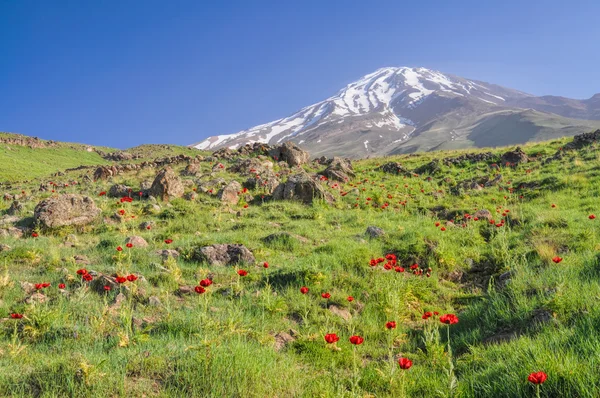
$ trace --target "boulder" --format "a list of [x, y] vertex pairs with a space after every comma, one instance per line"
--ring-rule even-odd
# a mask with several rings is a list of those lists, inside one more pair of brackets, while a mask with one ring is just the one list
[[397, 162], [389, 162], [379, 167], [377, 170], [381, 171], [385, 173], [412, 176], [412, 172], [405, 168], [399, 163]]
[[488, 220], [488, 221], [493, 219], [493, 215], [492, 214], [489, 210], [485, 209], [480, 209], [472, 216], [475, 217], [476, 217], [481, 220], [483, 219]]
[[227, 169], [228, 172], [237, 173], [243, 175], [261, 175], [266, 172], [273, 169], [273, 163], [268, 160], [263, 160], [256, 158], [252, 158], [248, 159], [238, 159], [232, 166]]
[[514, 165], [522, 163], [527, 163], [529, 160], [528, 156], [522, 151], [520, 147], [517, 147], [515, 150], [504, 153], [501, 158], [501, 163], [506, 166]]
[[181, 255], [180, 254], [177, 250], [171, 249], [164, 249], [160, 250], [157, 250], [155, 253], [161, 257], [163, 261], [167, 260], [169, 258], [177, 258]]
[[23, 210], [23, 205], [18, 201], [13, 201], [7, 212], [8, 215], [15, 215], [19, 213]]
[[351, 178], [355, 176], [352, 165], [350, 160], [338, 157], [334, 157], [333, 159], [326, 161], [329, 165], [324, 171], [320, 173], [328, 178], [328, 179], [343, 182], [347, 181]]
[[366, 230], [365, 234], [371, 238], [377, 238], [381, 237], [385, 235], [385, 231], [382, 229], [378, 227], [374, 226], [369, 226]]
[[250, 264], [255, 263], [255, 259], [251, 251], [241, 244], [214, 244], [214, 245], [196, 248], [192, 254], [192, 258], [197, 261], [204, 261], [212, 265], [234, 265], [238, 263], [245, 263]]
[[307, 173], [303, 172], [290, 176], [286, 182], [279, 185], [277, 187], [274, 191], [272, 197], [275, 200], [298, 200], [306, 204], [312, 203], [313, 200], [318, 199], [322, 199], [331, 202], [333, 201], [333, 196], [324, 190], [324, 188], [317, 182], [310, 177]]
[[93, 178], [94, 181], [103, 180], [105, 180], [113, 176], [114, 176], [113, 170], [111, 168], [103, 166], [100, 166], [94, 171]]
[[163, 200], [167, 201], [174, 198], [179, 198], [183, 196], [184, 192], [184, 187], [181, 180], [173, 171], [170, 167], [164, 167], [157, 175], [148, 193], [152, 196], [159, 197]]
[[236, 181], [231, 181], [217, 193], [217, 197], [221, 202], [229, 204], [237, 204], [239, 200], [239, 194], [242, 189], [242, 187], [240, 183]]
[[186, 166], [184, 170], [181, 171], [181, 175], [184, 176], [195, 176], [199, 173], [200, 169], [200, 165], [197, 163], [191, 163]]
[[126, 238], [125, 243], [125, 244], [130, 243], [135, 247], [145, 247], [149, 246], [145, 239], [139, 236], [133, 236]]
[[131, 195], [131, 188], [128, 186], [121, 184], [115, 184], [110, 187], [107, 196], [111, 197], [120, 198]]
[[257, 189], [262, 189], [267, 194], [272, 194], [277, 187], [280, 183], [276, 176], [272, 172], [268, 171], [267, 172], [257, 176], [252, 176], [247, 179], [244, 183], [244, 187], [252, 190]]
[[286, 142], [278, 147], [272, 148], [269, 152], [270, 156], [277, 160], [285, 161], [289, 166], [299, 166], [308, 163], [310, 155], [294, 143], [292, 142]]
[[42, 201], [35, 207], [34, 214], [35, 221], [45, 227], [50, 228], [73, 225], [85, 225], [91, 223], [100, 215], [101, 211], [90, 197], [74, 194], [64, 194], [59, 196], [46, 199]]

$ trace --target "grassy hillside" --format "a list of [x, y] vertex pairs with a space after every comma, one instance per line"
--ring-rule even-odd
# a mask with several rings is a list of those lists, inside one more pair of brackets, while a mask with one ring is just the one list
[[[110, 182], [57, 188], [56, 194], [80, 192], [92, 196], [103, 213], [97, 222], [81, 228], [28, 229], [23, 237], [0, 237], [0, 242], [11, 248], [0, 252], [0, 392], [9, 397], [105, 396], [138, 397], [535, 397], [536, 387], [526, 379], [531, 372], [543, 371], [549, 376], [539, 390], [544, 397], [599, 397], [600, 319], [600, 219], [590, 219], [591, 213], [600, 216], [600, 152], [593, 146], [566, 153], [562, 159], [543, 163], [568, 141], [564, 139], [525, 146], [524, 151], [536, 160], [513, 167], [496, 166], [504, 149], [493, 150], [497, 157], [479, 162], [464, 161], [450, 166], [441, 161], [438, 172], [408, 176], [385, 174], [377, 167], [395, 160], [411, 171], [435, 160], [471, 152], [439, 152], [354, 162], [357, 176], [347, 183], [323, 182], [324, 187], [336, 197], [335, 203], [261, 202], [262, 189], [249, 191], [258, 200], [223, 206], [213, 192], [201, 193], [193, 200], [175, 199], [154, 209], [146, 199], [125, 203], [98, 194], [116, 183], [128, 184], [136, 193], [142, 181], [154, 178], [154, 171], [146, 170], [121, 176]], [[257, 263], [218, 267], [196, 260], [197, 248], [216, 243], [242, 243], [253, 252]], [[31, 185], [20, 184], [9, 193], [25, 192], [17, 225], [27, 226], [36, 203], [53, 194], [36, 192]], [[97, 273], [138, 276], [137, 280], [105, 292]], [[502, 174], [500, 183], [477, 190], [460, 189], [462, 180], [492, 179]], [[50, 282], [50, 287], [40, 289], [45, 302], [32, 303], [31, 284]], [[146, 239], [148, 247], [125, 247], [125, 239], [135, 234]], [[372, 260], [391, 254], [397, 257], [397, 268], [386, 269], [387, 260], [372, 266]], [[204, 294], [186, 293], [206, 277], [213, 281]], [[242, 176], [217, 170], [211, 178], [245, 181]], [[382, 227], [386, 235], [373, 239], [364, 234], [368, 226]], [[162, 260], [155, 251], [175, 248], [181, 256]], [[495, 222], [472, 218], [482, 208], [490, 211]], [[187, 194], [198, 186], [199, 178], [184, 177]], [[444, 314], [456, 314], [459, 322], [449, 326], [439, 321]], [[94, 280], [86, 283], [76, 271], [86, 267]], [[202, 161], [199, 173], [209, 175], [214, 164]], [[410, 369], [401, 369], [398, 362], [402, 357], [413, 361]], [[340, 340], [328, 345], [324, 335], [335, 333]], [[74, 255], [86, 256], [90, 264], [77, 264]], [[362, 336], [364, 343], [353, 346], [350, 336]], [[311, 173], [324, 167], [313, 164], [303, 166]], [[82, 177], [79, 171], [64, 176], [63, 180]], [[112, 221], [120, 210], [124, 215], [120, 222]], [[12, 319], [9, 314], [23, 314], [22, 319]], [[0, 212], [11, 205], [2, 202]], [[396, 328], [385, 327], [394, 320]]]

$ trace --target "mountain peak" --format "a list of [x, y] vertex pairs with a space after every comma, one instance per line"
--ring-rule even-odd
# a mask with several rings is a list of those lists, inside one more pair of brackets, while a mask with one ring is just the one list
[[423, 67], [400, 66], [380, 68], [347, 85], [330, 98], [303, 108], [292, 115], [233, 134], [210, 137], [192, 146], [199, 149], [211, 150], [223, 147], [236, 148], [245, 144], [259, 142], [275, 144], [290, 140], [307, 147], [311, 153], [318, 155], [364, 156], [371, 153], [386, 154], [411, 146], [414, 137], [420, 136], [417, 142], [424, 141], [423, 133], [431, 131], [435, 138], [430, 142], [437, 145], [420, 144], [414, 149], [425, 150], [438, 146], [440, 142], [456, 142], [462, 145], [469, 145], [468, 133], [487, 116], [502, 111], [507, 115], [519, 107], [519, 102], [534, 97], [528, 94], [475, 80], [459, 77]]

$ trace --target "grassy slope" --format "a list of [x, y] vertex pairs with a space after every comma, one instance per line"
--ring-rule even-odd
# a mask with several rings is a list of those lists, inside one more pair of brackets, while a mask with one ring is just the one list
[[[69, 228], [40, 232], [40, 238], [2, 239], [13, 248], [0, 254], [6, 272], [0, 279], [0, 317], [16, 311], [26, 314], [22, 320], [0, 322], [0, 389], [5, 396], [138, 396], [283, 397], [402, 396], [402, 390], [412, 397], [530, 397], [535, 392], [525, 379], [531, 371], [544, 370], [550, 375], [541, 392], [551, 397], [595, 397], [600, 395], [597, 360], [600, 356], [600, 307], [595, 304], [600, 293], [599, 270], [600, 220], [588, 220], [589, 213], [599, 213], [600, 161], [597, 151], [586, 149], [544, 167], [540, 161], [501, 171], [505, 179], [500, 187], [449, 195], [454, 182], [474, 176], [493, 175], [494, 171], [483, 163], [446, 167], [431, 180], [382, 174], [374, 169], [382, 160], [357, 161], [359, 192], [342, 197], [332, 188], [338, 199], [335, 204], [266, 203], [243, 208], [243, 200], [232, 208], [242, 213], [238, 217], [206, 193], [194, 201], [175, 200], [155, 215], [144, 211], [145, 201], [122, 205], [107, 197], [95, 198], [106, 217], [122, 208], [133, 217], [121, 224], [97, 223], [79, 230]], [[117, 309], [111, 309], [117, 292], [101, 295], [80, 285], [72, 255], [86, 254], [92, 263], [86, 268], [119, 275], [134, 272], [145, 276], [133, 284], [135, 292]], [[215, 243], [244, 243], [254, 252], [258, 264], [245, 266], [250, 275], [239, 279], [233, 267], [210, 266], [194, 261], [190, 255], [197, 246]], [[441, 205], [462, 215], [485, 207], [497, 215], [509, 208], [505, 227], [498, 228], [483, 222], [468, 222], [467, 227], [436, 228], [437, 219], [424, 209]], [[432, 269], [431, 279], [369, 267], [369, 259], [393, 252], [404, 267], [417, 262]], [[421, 320], [424, 311], [455, 312], [461, 321], [451, 327], [452, 357], [457, 384], [452, 393], [449, 389], [446, 331], [436, 319]], [[53, 283], [44, 292], [51, 300], [41, 305], [26, 305], [21, 281]], [[472, 283], [482, 269], [494, 276], [511, 270], [515, 275], [505, 289], [485, 288]], [[204, 296], [174, 296], [179, 284], [193, 285], [210, 274], [215, 282]], [[142, 235], [150, 247], [132, 249], [120, 257], [115, 250], [130, 235]], [[295, 329], [298, 338], [280, 352], [273, 350], [274, 333]], [[430, 153], [397, 159], [410, 169], [449, 153]], [[529, 154], [552, 154], [565, 140], [525, 146]], [[404, 373], [388, 360], [391, 346], [393, 355], [411, 358], [415, 365]], [[280, 230], [301, 236], [306, 240], [284, 239], [268, 244], [262, 238]], [[368, 240], [362, 235], [369, 224], [384, 228], [388, 234], [382, 239]], [[154, 250], [177, 247], [182, 257], [162, 263]], [[82, 190], [92, 196], [110, 186], [106, 184], [65, 188], [65, 192]], [[354, 316], [347, 322], [326, 309], [331, 304], [348, 309]], [[338, 333], [340, 351], [331, 350], [322, 339], [325, 333]], [[151, 172], [115, 180], [137, 187]], [[540, 188], [511, 193], [506, 190], [526, 182], [539, 182]], [[366, 338], [354, 355], [347, 338], [355, 333]], [[47, 192], [25, 199], [25, 217]], [[553, 319], [541, 325], [532, 321], [539, 311], [547, 311]], [[72, 233], [78, 238], [77, 248], [63, 247], [64, 236]], [[512, 334], [519, 336], [505, 343], [484, 344], [489, 339]], [[465, 272], [467, 283], [452, 282], [452, 272]], [[154, 221], [154, 229], [141, 231], [137, 227], [141, 221]], [[389, 332], [383, 325], [390, 320], [397, 320], [398, 328]], [[55, 286], [67, 282], [68, 297], [60, 293]], [[312, 289], [305, 297], [298, 292], [304, 284]], [[160, 305], [149, 305], [149, 296], [159, 297]], [[329, 302], [319, 296], [324, 290], [332, 293]], [[550, 260], [557, 254], [565, 259], [557, 265]], [[202, 172], [208, 172], [213, 165], [202, 163]], [[370, 204], [392, 204], [385, 210]], [[271, 263], [268, 271], [261, 267], [263, 260]], [[240, 178], [222, 171], [224, 178]], [[169, 247], [163, 241], [168, 238], [175, 240]], [[31, 191], [25, 184], [14, 189]], [[438, 200], [431, 193], [442, 190]]]

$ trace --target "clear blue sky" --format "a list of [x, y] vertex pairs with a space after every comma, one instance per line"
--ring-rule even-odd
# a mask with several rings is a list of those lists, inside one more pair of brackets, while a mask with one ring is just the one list
[[325, 0], [316, 1], [100, 0], [0, 0], [0, 130], [38, 136], [43, 138], [113, 146], [122, 148], [144, 143], [190, 144], [211, 135], [231, 133], [285, 116], [303, 107], [332, 95], [348, 83], [382, 66], [421, 66], [494, 83], [539, 95], [552, 94], [585, 99], [600, 91], [600, 1], [478, 0], [381, 1]]

